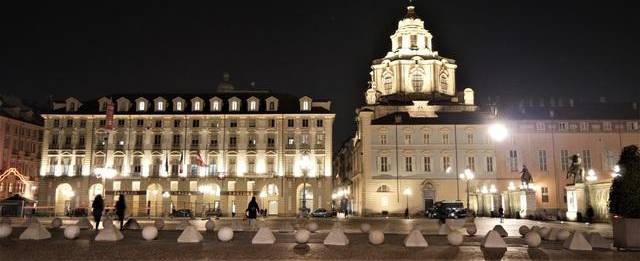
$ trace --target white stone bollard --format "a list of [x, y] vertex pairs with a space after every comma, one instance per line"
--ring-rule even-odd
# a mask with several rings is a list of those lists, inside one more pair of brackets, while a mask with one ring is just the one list
[[158, 229], [154, 226], [145, 226], [142, 230], [142, 236], [145, 240], [149, 241], [154, 240], [157, 238], [158, 234]]
[[306, 228], [309, 232], [314, 233], [318, 230], [318, 224], [314, 222], [311, 222], [306, 225]]
[[557, 235], [557, 240], [561, 241], [565, 241], [567, 239], [571, 236], [571, 233], [568, 231], [563, 229], [559, 231]]
[[382, 231], [378, 230], [373, 230], [369, 232], [369, 237], [368, 235], [369, 241], [370, 243], [374, 245], [379, 245], [383, 243], [384, 243], [384, 234]]
[[520, 225], [519, 231], [520, 235], [524, 237], [526, 234], [530, 232], [529, 226], [528, 228], [526, 225], [522, 225], [521, 227]]
[[154, 221], [154, 225], [158, 230], [162, 230], [165, 224], [164, 220], [162, 219], [158, 219]]
[[62, 220], [59, 218], [54, 218], [51, 223], [51, 227], [55, 229], [60, 228], [62, 225]]
[[305, 229], [301, 229], [301, 230], [296, 231], [295, 236], [296, 242], [299, 244], [306, 244], [308, 241], [310, 237], [310, 233], [309, 231]]
[[0, 238], [5, 238], [9, 236], [12, 232], [12, 228], [10, 224], [4, 223], [0, 223]]
[[371, 229], [371, 228], [370, 224], [366, 223], [363, 223], [360, 225], [360, 229], [362, 233], [368, 233]]
[[64, 237], [67, 239], [71, 240], [75, 239], [79, 236], [80, 232], [80, 227], [77, 225], [68, 225], [70, 226], [66, 226], [64, 230]]
[[525, 240], [528, 246], [532, 248], [537, 248], [541, 243], [541, 238], [537, 231], [529, 231], [525, 236]]
[[209, 219], [205, 224], [205, 229], [208, 231], [213, 231], [215, 228], [215, 222], [213, 220]]
[[218, 230], [217, 236], [219, 240], [223, 242], [227, 242], [233, 239], [234, 233], [234, 232], [232, 228], [227, 226], [224, 226]]
[[455, 230], [451, 231], [450, 231], [447, 236], [448, 243], [453, 246], [458, 246], [462, 244], [464, 239], [462, 233], [459, 232]]
[[477, 232], [477, 226], [474, 224], [471, 225], [466, 228], [466, 232], [470, 235], [468, 236], [474, 236]]

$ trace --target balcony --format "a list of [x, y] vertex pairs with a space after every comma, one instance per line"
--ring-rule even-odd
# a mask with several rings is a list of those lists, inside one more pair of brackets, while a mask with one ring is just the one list
[[237, 151], [237, 149], [238, 149], [236, 144], [230, 144], [227, 149], [230, 151]]
[[178, 143], [173, 143], [171, 147], [172, 150], [181, 150], [182, 148], [182, 146]]
[[141, 144], [135, 144], [134, 146], [134, 150], [143, 150], [143, 145]]
[[72, 145], [70, 144], [64, 144], [62, 147], [63, 150], [70, 150], [72, 149]]
[[266, 148], [267, 152], [268, 151], [274, 152], [276, 149], [274, 144], [268, 144]]
[[254, 144], [249, 144], [247, 148], [248, 151], [252, 151], [255, 152], [256, 150], [256, 145]]
[[197, 144], [193, 144], [189, 146], [189, 149], [193, 151], [196, 151], [200, 149], [200, 146]]
[[162, 145], [160, 144], [153, 144], [152, 147], [153, 150], [162, 150]]

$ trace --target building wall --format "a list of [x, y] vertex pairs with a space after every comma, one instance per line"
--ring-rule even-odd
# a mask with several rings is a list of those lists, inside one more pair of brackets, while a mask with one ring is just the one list
[[[38, 172], [40, 161], [42, 127], [38, 125], [3, 116], [0, 116], [0, 174], [10, 168], [15, 168], [23, 175], [27, 177], [32, 181], [36, 181], [38, 177]], [[20, 194], [24, 195], [26, 186], [17, 179], [12, 176], [0, 182], [0, 199], [6, 198], [15, 194]], [[27, 194], [32, 194], [36, 193], [37, 187], [35, 187]]]
[[[298, 211], [302, 184], [304, 180], [300, 162], [304, 154], [310, 157], [309, 177], [305, 181], [311, 188], [314, 204], [308, 208], [329, 207], [331, 203], [331, 184], [332, 134], [334, 115], [330, 113], [242, 114], [227, 115], [223, 114], [139, 115], [117, 112], [114, 117], [114, 131], [105, 130], [105, 114], [92, 114], [56, 113], [44, 115], [45, 123], [43, 150], [40, 173], [41, 177], [39, 199], [41, 206], [48, 206], [58, 214], [63, 214], [64, 208], [89, 207], [96, 190], [90, 191], [94, 184], [106, 186], [106, 205], [114, 205], [114, 194], [124, 193], [131, 210], [137, 209], [138, 215], [146, 215], [146, 206], [156, 190], [161, 194], [169, 192], [169, 198], [159, 197], [152, 206], [163, 210], [152, 214], [159, 215], [168, 212], [169, 206], [192, 209], [196, 214], [200, 214], [203, 208], [211, 208], [216, 200], [223, 214], [230, 215], [234, 201], [236, 213], [242, 214], [251, 196], [256, 196], [259, 204], [277, 201], [279, 215], [295, 215]], [[121, 157], [122, 166], [114, 178], [104, 180], [95, 172], [101, 167], [118, 168]], [[277, 186], [278, 193], [267, 194], [265, 199], [258, 197], [268, 183]], [[220, 187], [215, 193], [203, 192], [202, 187]], [[206, 166], [198, 167], [196, 162], [197, 154], [203, 158]], [[74, 193], [64, 193], [65, 183], [69, 184]], [[180, 135], [180, 145], [173, 144], [174, 135]], [[161, 144], [154, 144], [155, 135], [161, 135]], [[140, 134], [143, 138], [142, 144], [136, 144], [136, 138]], [[269, 120], [276, 120], [276, 127], [269, 127]], [[275, 138], [273, 146], [268, 146], [268, 138]], [[294, 120], [295, 126], [288, 127], [288, 119]], [[295, 140], [294, 144], [288, 145], [289, 136]], [[193, 120], [199, 120], [199, 127], [194, 127]], [[181, 121], [179, 128], [173, 124], [176, 120]], [[162, 121], [162, 127], [156, 127], [156, 121]], [[232, 144], [231, 137], [236, 137], [236, 146]], [[250, 145], [250, 137], [255, 139], [255, 145]], [[317, 125], [316, 119], [323, 121], [321, 126]], [[308, 141], [303, 144], [303, 136], [307, 136]], [[308, 122], [308, 126], [302, 126], [303, 120]], [[138, 126], [138, 120], [142, 120], [144, 124]], [[249, 183], [254, 183], [253, 189], [249, 188]], [[235, 159], [235, 167], [230, 163]], [[182, 168], [183, 172], [175, 171]]]

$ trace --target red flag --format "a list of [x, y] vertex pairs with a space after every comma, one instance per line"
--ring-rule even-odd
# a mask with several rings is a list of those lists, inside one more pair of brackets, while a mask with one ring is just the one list
[[108, 130], [113, 130], [114, 120], [114, 106], [111, 100], [110, 99], [107, 103], [106, 112], [106, 121], [105, 128]]
[[200, 154], [199, 153], [197, 154], [196, 163], [197, 165], [202, 167], [206, 165], [206, 164]]

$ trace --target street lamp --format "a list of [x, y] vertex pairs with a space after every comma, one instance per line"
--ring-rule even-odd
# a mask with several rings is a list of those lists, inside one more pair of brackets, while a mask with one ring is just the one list
[[474, 173], [468, 168], [463, 171], [465, 172], [460, 174], [460, 179], [467, 182], [466, 183], [467, 187], [466, 191], [467, 195], [467, 208], [470, 208], [470, 203], [469, 205], [470, 199], [470, 195], [469, 186], [470, 180], [474, 179]]
[[404, 189], [403, 193], [406, 197], [406, 205], [405, 214], [405, 218], [409, 218], [409, 197], [412, 193], [412, 190], [408, 187]]
[[301, 218], [306, 216], [307, 209], [306, 204], [306, 180], [308, 173], [310, 169], [310, 160], [309, 155], [306, 153], [302, 155], [302, 158], [300, 164], [300, 168], [302, 172], [303, 176], [303, 188], [302, 207], [300, 211]]
[[621, 173], [621, 169], [619, 165], [615, 165], [613, 169], [614, 172], [610, 175], [614, 178], [621, 176], [620, 171]]
[[597, 176], [595, 171], [593, 169], [589, 169], [587, 172], [586, 180], [592, 182], [596, 181], [597, 180]]
[[504, 140], [508, 135], [508, 131], [505, 125], [500, 123], [494, 123], [489, 126], [488, 131], [489, 134], [492, 140], [499, 142]]

